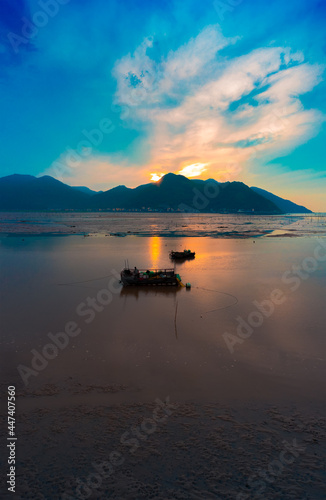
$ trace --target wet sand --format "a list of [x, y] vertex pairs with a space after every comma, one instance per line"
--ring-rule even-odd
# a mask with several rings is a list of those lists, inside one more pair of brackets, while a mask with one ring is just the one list
[[[160, 499], [242, 499], [249, 498], [320, 499], [325, 497], [325, 306], [326, 262], [319, 261], [298, 279], [297, 267], [310, 265], [320, 242], [318, 238], [260, 238], [256, 240], [196, 238], [146, 237], [110, 238], [98, 236], [90, 238], [78, 237], [2, 237], [0, 251], [2, 267], [1, 304], [3, 390], [9, 382], [17, 387], [18, 480], [17, 495], [3, 493], [5, 498], [65, 498], [69, 498]], [[171, 266], [168, 250], [190, 248], [197, 252], [195, 260], [180, 264], [177, 268], [184, 282], [191, 282], [192, 289], [121, 289], [114, 275], [122, 269], [125, 259], [139, 268]], [[50, 342], [49, 333], [59, 334], [72, 321], [81, 331], [36, 375], [30, 375], [27, 387], [17, 372], [17, 365], [31, 366], [33, 348], [39, 353]], [[257, 304], [267, 304], [275, 290], [281, 290], [284, 299], [260, 325], [241, 332], [246, 338], [237, 336], [239, 318], [248, 324]], [[110, 301], [93, 315], [85, 313], [87, 300], [100, 298]], [[121, 460], [106, 477], [93, 468], [111, 460], [113, 451], [116, 462]], [[163, 403], [169, 401], [160, 414], [161, 422], [154, 419], [158, 399]], [[231, 353], [225, 334], [238, 338]], [[111, 298], [102, 291], [111, 286]], [[89, 488], [76, 491], [79, 485]]]
[[254, 498], [289, 499], [325, 499], [325, 418], [320, 412], [295, 407], [264, 404], [228, 405], [220, 403], [174, 403], [170, 414], [164, 422], [154, 425], [152, 418], [156, 403], [140, 403], [112, 405], [108, 398], [97, 404], [67, 404], [60, 408], [47, 407], [47, 400], [43, 398], [38, 402], [40, 408], [25, 412], [21, 411], [19, 417], [20, 450], [18, 495], [13, 498], [31, 499], [68, 498], [127, 499], [250, 499]]

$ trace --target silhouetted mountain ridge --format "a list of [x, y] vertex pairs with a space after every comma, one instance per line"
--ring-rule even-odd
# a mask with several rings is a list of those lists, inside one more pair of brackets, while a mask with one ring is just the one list
[[141, 185], [135, 188], [129, 188], [123, 185], [118, 186], [103, 192], [96, 192], [85, 187], [71, 187], [49, 176], [37, 177], [16, 174], [0, 178], [0, 210], [109, 210], [166, 211], [228, 213], [242, 212], [265, 213], [277, 214], [284, 212], [296, 212], [299, 207], [309, 213], [309, 210], [299, 206], [258, 188], [250, 188], [242, 182], [230, 182], [220, 183], [213, 179], [206, 180], [194, 179], [189, 179], [181, 175], [170, 173], [162, 177], [158, 182]]
[[110, 209], [117, 208], [121, 210], [150, 210], [167, 211], [165, 210], [196, 212], [224, 212], [253, 211], [263, 213], [280, 213], [279, 208], [273, 203], [253, 191], [247, 186], [240, 182], [233, 182], [219, 183], [214, 180], [207, 180], [189, 179], [181, 175], [169, 173], [157, 182], [139, 186], [133, 189], [125, 188], [123, 196], [115, 197], [114, 188], [92, 197], [93, 208]]
[[56, 209], [83, 209], [89, 200], [89, 195], [76, 190], [65, 184], [49, 176], [45, 176], [38, 178], [28, 175], [21, 175], [16, 174], [6, 177], [0, 178], [0, 210], [33, 210]]
[[312, 213], [312, 211], [301, 205], [298, 205], [291, 201], [280, 197], [273, 194], [263, 189], [255, 187], [251, 187], [251, 189], [273, 202], [282, 212], [287, 213]]

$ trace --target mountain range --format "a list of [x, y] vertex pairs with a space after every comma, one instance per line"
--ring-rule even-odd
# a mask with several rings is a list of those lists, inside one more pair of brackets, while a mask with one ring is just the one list
[[141, 185], [135, 188], [120, 186], [104, 191], [96, 192], [86, 187], [78, 186], [69, 186], [49, 176], [36, 177], [29, 175], [16, 174], [0, 178], [0, 210], [4, 211], [21, 210], [78, 210], [163, 211], [229, 213], [243, 212], [272, 214], [289, 213], [312, 213], [309, 209], [292, 203], [262, 189], [254, 187], [250, 188], [242, 182], [230, 182], [220, 183], [213, 179], [204, 180], [194, 179], [189, 179], [181, 175], [170, 173], [162, 177], [159, 181]]

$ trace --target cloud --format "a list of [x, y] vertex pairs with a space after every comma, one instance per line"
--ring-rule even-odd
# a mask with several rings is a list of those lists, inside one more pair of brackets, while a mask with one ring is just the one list
[[[122, 184], [123, 183], [128, 186], [137, 186], [142, 175], [138, 166], [129, 166], [126, 162], [120, 161], [113, 161], [111, 157], [107, 155], [94, 154], [92, 157], [78, 161], [78, 165], [61, 168], [56, 167], [55, 163], [40, 175], [50, 175], [65, 183], [75, 186], [82, 186], [91, 187], [96, 190], [105, 190]], [[148, 175], [142, 177], [148, 181]]]
[[163, 101], [173, 98], [184, 98], [185, 92], [191, 89], [197, 80], [201, 81], [204, 72], [207, 75], [213, 71], [213, 67], [209, 68], [209, 64], [214, 64], [216, 53], [228, 45], [235, 42], [237, 38], [224, 38], [218, 26], [208, 26], [195, 38], [191, 38], [188, 43], [183, 45], [175, 51], [170, 51], [167, 56], [157, 60], [151, 59], [150, 55], [153, 44], [153, 38], [146, 38], [133, 54], [128, 54], [115, 64], [113, 74], [117, 81], [117, 88], [116, 97], [119, 102], [135, 108], [141, 107], [149, 109], [161, 105]]
[[147, 158], [141, 169], [128, 157], [118, 164], [112, 156], [95, 155], [92, 159], [83, 162], [70, 178], [81, 179], [77, 183], [87, 182], [85, 169], [90, 168], [93, 185], [113, 185], [121, 166], [126, 173], [128, 186], [147, 181], [152, 172], [182, 172], [186, 175], [191, 175], [195, 166], [196, 175], [210, 176], [222, 181], [238, 178], [241, 171], [248, 168], [253, 157], [263, 164], [307, 141], [316, 134], [325, 117], [317, 110], [304, 108], [301, 96], [310, 91], [321, 81], [324, 66], [305, 62], [303, 54], [286, 47], [262, 47], [242, 56], [227, 58], [223, 50], [237, 43], [237, 38], [225, 38], [218, 25], [210, 25], [174, 51], [158, 55], [151, 37], [145, 38], [135, 51], [124, 56], [114, 64], [113, 75], [117, 84], [114, 102], [124, 107], [124, 126], [145, 130], [146, 134], [142, 141], [142, 149], [147, 152]]
[[253, 155], [258, 156], [262, 161], [286, 151], [307, 140], [315, 134], [324, 117], [316, 110], [305, 110], [300, 100], [301, 95], [312, 90], [321, 80], [323, 69], [322, 65], [305, 63], [302, 52], [293, 52], [287, 47], [263, 47], [243, 56], [227, 60], [219, 54], [222, 49], [236, 42], [234, 38], [228, 39], [223, 36], [217, 26], [208, 26], [196, 37], [158, 62], [150, 58], [151, 40], [146, 39], [133, 54], [129, 54], [115, 64], [114, 75], [117, 80], [116, 98], [120, 104], [129, 106], [131, 119], [148, 127], [147, 146], [150, 152], [149, 168], [155, 165], [164, 171], [178, 171], [190, 164], [201, 163], [207, 164], [209, 172], [217, 178], [231, 176], [239, 173], [239, 169], [244, 168]]
[[202, 173], [206, 171], [206, 166], [205, 164], [197, 163], [198, 164], [189, 165], [185, 167], [177, 173], [188, 177], [197, 177], [201, 175]]

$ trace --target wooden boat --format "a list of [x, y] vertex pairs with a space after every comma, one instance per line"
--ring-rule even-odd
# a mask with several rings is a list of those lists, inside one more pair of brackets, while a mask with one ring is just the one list
[[131, 286], [135, 285], [140, 286], [166, 285], [173, 286], [181, 286], [182, 284], [180, 275], [175, 273], [174, 269], [138, 269], [135, 267], [134, 269], [124, 268], [121, 272], [121, 283], [125, 286]]
[[191, 252], [190, 250], [184, 250], [183, 252], [173, 251], [170, 252], [170, 258], [173, 259], [191, 259], [195, 257], [195, 252]]

